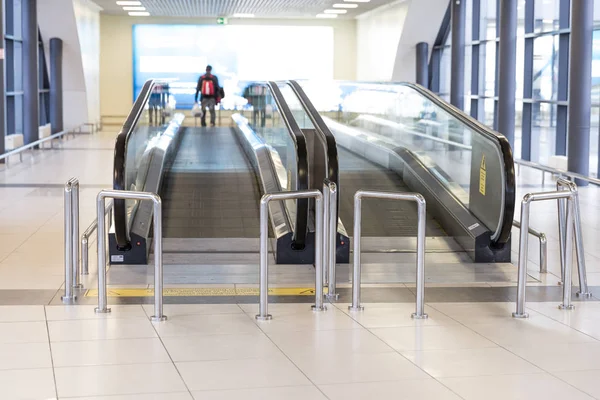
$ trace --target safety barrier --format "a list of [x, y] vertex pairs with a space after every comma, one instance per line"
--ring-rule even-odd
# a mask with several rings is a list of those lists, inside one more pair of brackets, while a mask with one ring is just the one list
[[265, 321], [273, 318], [268, 312], [268, 216], [269, 210], [268, 206], [271, 201], [278, 201], [308, 198], [315, 198], [315, 305], [312, 306], [313, 311], [325, 311], [326, 308], [323, 303], [323, 265], [324, 219], [323, 194], [318, 190], [306, 190], [304, 191], [296, 191], [272, 193], [263, 195], [260, 202], [260, 260], [259, 283], [259, 313], [255, 319]]
[[79, 224], [79, 182], [77, 178], [72, 178], [65, 184], [64, 191], [64, 244], [65, 250], [64, 254], [65, 274], [65, 287], [64, 294], [61, 298], [64, 303], [68, 304], [72, 303], [77, 299], [73, 289], [82, 288], [80, 281], [78, 270], [78, 266], [79, 254], [78, 250]]
[[108, 199], [139, 200], [137, 201], [149, 200], [153, 202], [154, 256], [155, 269], [154, 272], [154, 314], [150, 319], [155, 322], [160, 321], [164, 321], [168, 318], [163, 314], [163, 261], [162, 238], [162, 205], [160, 197], [156, 193], [129, 191], [109, 190], [102, 190], [97, 197], [97, 228], [98, 234], [97, 244], [98, 262], [98, 307], [95, 309], [96, 313], [107, 313], [111, 311], [107, 306], [106, 258], [106, 226], [105, 219], [106, 207], [105, 200]]
[[[89, 275], [89, 240], [92, 234], [97, 229], [98, 223], [97, 219], [94, 219], [93, 221], [84, 232], [81, 237], [81, 275]], [[113, 206], [112, 201], [106, 208], [106, 215], [111, 213]], [[113, 220], [110, 216], [108, 220]]]
[[361, 286], [361, 226], [362, 212], [361, 207], [363, 198], [373, 198], [416, 202], [418, 209], [417, 257], [416, 274], [416, 310], [411, 316], [416, 319], [425, 319], [428, 317], [424, 310], [424, 284], [425, 280], [424, 267], [426, 231], [426, 202], [422, 195], [415, 193], [384, 192], [360, 190], [354, 195], [354, 232], [353, 237], [354, 245], [353, 249], [354, 255], [353, 271], [352, 294], [352, 305], [347, 308], [351, 311], [361, 311], [365, 308], [360, 304]]
[[[542, 273], [547, 273], [547, 238], [545, 234], [537, 230], [530, 227], [528, 230], [529, 234], [538, 238], [539, 242], [539, 259], [540, 257], [539, 272]], [[520, 229], [521, 225], [519, 221], [513, 220], [513, 226]]]
[[326, 295], [327, 300], [337, 300], [339, 296], [336, 290], [336, 267], [337, 233], [338, 218], [337, 217], [337, 185], [325, 178], [323, 185], [324, 230], [323, 241], [323, 263], [324, 281], [328, 286], [328, 292]]
[[[554, 200], [558, 200], [559, 206], [559, 230], [561, 253], [561, 268], [563, 272], [563, 297], [562, 302], [559, 306], [560, 309], [573, 309], [571, 302], [572, 260], [573, 239], [577, 242], [581, 241], [580, 223], [576, 217], [579, 212], [577, 204], [577, 189], [574, 184], [564, 179], [560, 179], [557, 185], [558, 190], [565, 187], [569, 190], [561, 190], [550, 192], [529, 193], [524, 196], [521, 207], [521, 228], [519, 240], [518, 276], [516, 310], [513, 314], [513, 318], [526, 318], [530, 316], [525, 311], [526, 291], [529, 227], [530, 207], [532, 202]], [[580, 281], [586, 283], [581, 288], [587, 297], [587, 282], [584, 269], [579, 271]], [[580, 252], [583, 258], [583, 246], [577, 243], [576, 247], [580, 248]], [[567, 209], [561, 211], [562, 206]], [[579, 234], [574, 233], [579, 230]]]

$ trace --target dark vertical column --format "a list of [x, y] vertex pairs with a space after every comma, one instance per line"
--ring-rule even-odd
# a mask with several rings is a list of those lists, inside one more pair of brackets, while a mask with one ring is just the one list
[[[570, 34], [568, 30], [570, 21], [570, 0], [560, 0], [559, 7], [559, 27], [562, 31], [559, 35], [558, 70], [558, 82], [557, 99], [559, 103], [557, 106], [557, 113], [555, 143], [555, 155], [567, 155], [567, 131], [568, 109], [567, 101], [568, 97], [569, 74], [570, 44]], [[538, 106], [538, 114], [540, 109]]]
[[451, 84], [450, 103], [460, 109], [464, 109], [464, 80], [465, 70], [464, 66], [465, 60], [465, 36], [466, 14], [466, 0], [451, 0], [451, 25], [452, 29], [451, 58]]
[[[539, 156], [539, 131], [538, 129], [532, 141], [532, 119], [533, 103], [529, 101], [524, 101], [522, 115], [522, 143], [521, 158], [525, 160], [537, 160]], [[526, 37], [524, 44], [523, 95], [523, 99], [533, 99], [533, 85], [534, 41], [534, 37]], [[526, 35], [534, 32], [534, 0], [526, 0], [525, 5], [525, 16], [524, 25]]]
[[23, 81], [24, 97], [23, 108], [24, 112], [23, 131], [25, 144], [31, 143], [39, 138], [39, 94], [38, 71], [38, 37], [37, 14], [37, 0], [22, 0], [23, 22]]
[[471, 94], [474, 95], [471, 99], [470, 114], [473, 118], [478, 119], [479, 117], [479, 106], [480, 84], [479, 86], [480, 78], [480, 52], [481, 44], [479, 44], [481, 27], [480, 22], [480, 14], [481, 16], [480, 8], [481, 4], [480, 1], [472, 1], [472, 41], [476, 44], [473, 44], [471, 49], [472, 53], [471, 60]]
[[50, 38], [50, 52], [49, 56], [50, 60], [50, 120], [53, 134], [63, 130], [63, 80], [62, 71], [63, 49], [63, 41], [58, 38]]
[[428, 51], [428, 43], [424, 42], [419, 42], [416, 47], [416, 83], [428, 89], [429, 76], [428, 59], [429, 52]]
[[[5, 153], [5, 138], [7, 130], [6, 127], [6, 103], [5, 72], [5, 49], [3, 37], [0, 37], [0, 52], [2, 56], [0, 58], [0, 154]], [[0, 34], [3, 35], [5, 30], [4, 17], [5, 17], [4, 6], [5, 1], [0, 1]], [[0, 163], [4, 163], [4, 160], [1, 160]]]
[[430, 89], [435, 93], [439, 94], [440, 90], [440, 74], [441, 54], [443, 50], [434, 47], [432, 51], [431, 64], [431, 84]]
[[[593, 0], [578, 0], [572, 2], [571, 7], [570, 65], [569, 86], [568, 150], [568, 170], [574, 172], [585, 175], [589, 175], [589, 156], [590, 148], [589, 144], [590, 132], [591, 102], [591, 76], [593, 36]], [[586, 181], [577, 181], [577, 185], [587, 185]]]
[[512, 147], [514, 147], [515, 135], [515, 105], [516, 83], [516, 47], [517, 25], [517, 0], [500, 0], [500, 24], [499, 59], [498, 64], [499, 68], [498, 79], [499, 83], [498, 90], [498, 131], [507, 138]]

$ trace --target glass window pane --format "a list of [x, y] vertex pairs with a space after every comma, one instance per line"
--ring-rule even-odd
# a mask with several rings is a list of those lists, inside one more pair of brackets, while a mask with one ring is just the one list
[[560, 0], [535, 0], [534, 7], [534, 28], [535, 32], [547, 32], [554, 31], [559, 29], [559, 8]]
[[14, 30], [13, 35], [17, 38], [22, 38], [22, 0], [8, 0], [10, 1], [14, 1], [13, 19], [14, 23]]
[[[539, 157], [533, 160], [547, 165], [549, 157], [555, 154], [556, 132], [556, 118], [557, 110], [556, 105], [545, 103], [534, 103], [532, 106], [532, 146], [536, 146], [539, 142]], [[532, 151], [533, 155], [535, 156], [536, 152]]]
[[598, 153], [600, 121], [600, 107], [592, 107], [591, 111], [590, 132], [590, 154], [589, 161], [590, 175], [597, 176], [598, 166]]
[[480, 38], [488, 40], [493, 40], [497, 37], [496, 26], [496, 0], [480, 0], [481, 2], [481, 29]]
[[14, 57], [13, 61], [14, 69], [14, 91], [23, 91], [23, 75], [22, 68], [23, 70], [22, 61], [22, 42], [14, 42]]
[[592, 103], [600, 103], [600, 31], [597, 30], [593, 32], [593, 49], [592, 72]]
[[533, 99], [553, 100], [557, 99], [558, 81], [558, 35], [537, 37], [534, 41], [534, 54], [533, 77]]
[[451, 64], [451, 48], [447, 47], [442, 50], [440, 65], [440, 95], [444, 98], [449, 98], [450, 90]]
[[23, 133], [23, 95], [18, 95], [16, 96], [15, 97], [15, 110], [14, 114], [15, 122], [15, 132], [18, 133]]
[[484, 95], [490, 97], [495, 95], [496, 65], [496, 42], [487, 42], [484, 47], [482, 47], [480, 64], [484, 66], [484, 80], [483, 84], [484, 90]]

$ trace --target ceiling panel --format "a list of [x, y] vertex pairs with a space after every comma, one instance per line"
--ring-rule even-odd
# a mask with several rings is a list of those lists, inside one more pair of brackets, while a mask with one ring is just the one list
[[[230, 17], [236, 13], [253, 14], [257, 17], [272, 18], [313, 18], [327, 8], [331, 9], [334, 3], [344, 3], [343, 0], [210, 0], [140, 0], [142, 4], [152, 16], [165, 17]], [[372, 0], [367, 3], [359, 3], [357, 8], [347, 10], [347, 14], [341, 15], [337, 18], [351, 18], [385, 4], [392, 2], [392, 0]], [[120, 6], [116, 5], [116, 0], [94, 0], [107, 14], [126, 15]]]

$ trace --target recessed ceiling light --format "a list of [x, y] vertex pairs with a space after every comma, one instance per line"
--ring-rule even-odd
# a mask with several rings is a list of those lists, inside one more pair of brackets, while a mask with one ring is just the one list
[[135, 11], [127, 13], [131, 16], [150, 16], [150, 14], [149, 12], [141, 11]]
[[339, 16], [336, 14], [318, 14], [317, 13], [316, 18], [336, 18]]
[[344, 4], [336, 3], [338, 4], [333, 4], [333, 8], [344, 8], [348, 9], [357, 8], [358, 6], [358, 4]]
[[323, 13], [328, 14], [343, 14], [347, 13], [347, 10], [341, 9], [327, 9], [323, 11], [325, 12]]
[[235, 13], [231, 16], [234, 18], [254, 18], [255, 16], [254, 14], [246, 13]]
[[123, 10], [128, 11], [145, 11], [146, 9], [145, 7], [141, 6], [125, 6], [124, 5]]
[[116, 4], [122, 6], [140, 6], [143, 4], [139, 1], [116, 1]]

